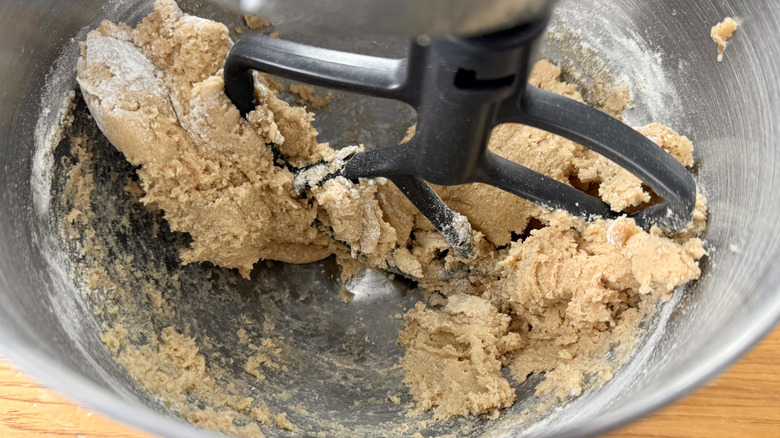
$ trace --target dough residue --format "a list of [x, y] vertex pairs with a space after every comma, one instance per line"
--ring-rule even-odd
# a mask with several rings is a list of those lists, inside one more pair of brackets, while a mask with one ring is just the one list
[[733, 37], [738, 28], [738, 22], [731, 17], [727, 17], [722, 21], [711, 28], [710, 36], [718, 46], [718, 61], [721, 61], [726, 48], [729, 42]]
[[333, 100], [333, 94], [329, 92], [324, 95], [317, 95], [314, 87], [306, 84], [290, 84], [289, 89], [290, 92], [297, 96], [296, 101], [297, 104], [304, 106], [309, 109], [319, 109], [328, 105]]
[[251, 30], [257, 30], [269, 27], [273, 26], [272, 25], [271, 21], [264, 17], [255, 15], [246, 15], [243, 17], [247, 27]]
[[[698, 260], [706, 254], [699, 237], [706, 224], [706, 201], [699, 195], [693, 222], [685, 231], [667, 237], [659, 230], [644, 231], [628, 218], [585, 222], [562, 212], [552, 212], [492, 187], [474, 184], [434, 188], [451, 208], [467, 217], [473, 228], [474, 254], [468, 259], [458, 255], [394, 185], [381, 179], [353, 182], [337, 176], [303, 192], [296, 191], [293, 170], [315, 163], [335, 161], [339, 154], [327, 144], [318, 142], [312, 114], [283, 102], [263, 75], [256, 75], [257, 107], [244, 120], [225, 94], [221, 67], [232, 44], [224, 25], [182, 13], [172, 0], [158, 0], [152, 13], [135, 28], [106, 22], [87, 36], [78, 65], [78, 79], [84, 98], [101, 131], [137, 170], [144, 205], [162, 211], [171, 229], [187, 233], [193, 241], [179, 254], [183, 263], [207, 262], [237, 270], [246, 278], [260, 259], [304, 264], [335, 255], [346, 279], [361, 265], [397, 273], [416, 281], [432, 298], [406, 313], [398, 341], [406, 350], [400, 361], [407, 385], [419, 411], [433, 410], [435, 419], [482, 414], [495, 417], [515, 402], [514, 386], [534, 374], [545, 373], [536, 395], [560, 401], [610, 379], [621, 358], [608, 365], [605, 358], [613, 348], [631, 350], [637, 324], [678, 287], [700, 276]], [[633, 211], [657, 200], [638, 178], [590, 150], [552, 134], [522, 125], [504, 124], [494, 130], [488, 147], [506, 158], [600, 197], [616, 211]], [[196, 342], [170, 328], [146, 356], [163, 355], [159, 368], [129, 372], [151, 393], [160, 394], [153, 377], [182, 366], [192, 372], [181, 378], [203, 379], [206, 358], [197, 355]], [[652, 123], [638, 130], [687, 166], [693, 165], [692, 142], [665, 126]], [[540, 60], [531, 74], [530, 83], [583, 102], [578, 86], [561, 80], [561, 70], [550, 62]], [[259, 349], [241, 367], [258, 380], [266, 379], [262, 369], [274, 363]], [[619, 116], [628, 104], [628, 91], [618, 89], [600, 104], [602, 110]], [[285, 417], [262, 411], [255, 417], [287, 429], [295, 428]], [[177, 392], [162, 392], [181, 413], [193, 412]], [[110, 348], [120, 343], [105, 334], [104, 341]], [[193, 388], [182, 380], [183, 395]], [[215, 428], [233, 434], [227, 425]]]

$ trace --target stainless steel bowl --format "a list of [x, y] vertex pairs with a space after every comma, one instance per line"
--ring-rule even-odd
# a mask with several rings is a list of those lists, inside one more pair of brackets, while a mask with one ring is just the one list
[[278, 24], [286, 24], [301, 28], [333, 29], [361, 32], [374, 32], [410, 35], [450, 33], [461, 34], [471, 34], [510, 27], [520, 22], [531, 21], [546, 11], [555, 0], [483, 0], [479, 2], [468, 0], [430, 0], [423, 2], [412, 0], [387, 1], [383, 0], [319, 0], [315, 2], [308, 0], [216, 0], [244, 13], [261, 15]]
[[[636, 125], [658, 120], [691, 137], [697, 148], [697, 181], [709, 199], [710, 217], [703, 277], [660, 307], [635, 353], [610, 382], [562, 405], [531, 422], [519, 422], [514, 414], [531, 402], [529, 385], [519, 388], [520, 403], [494, 422], [465, 418], [434, 427], [434, 433], [469, 429], [472, 436], [586, 436], [604, 432], [641, 416], [689, 392], [729, 365], [775, 325], [780, 315], [780, 199], [773, 186], [780, 182], [780, 33], [780, 3], [767, 0], [622, 1], [572, 0], [561, 2], [541, 53], [583, 72], [583, 82], [600, 74], [598, 65], [607, 64], [618, 81], [632, 85], [636, 105], [626, 119]], [[49, 133], [61, 116], [63, 97], [73, 90], [78, 41], [102, 19], [136, 20], [151, 8], [148, 2], [81, 0], [0, 2], [0, 322], [0, 353], [21, 369], [76, 402], [138, 428], [167, 437], [211, 436], [176, 417], [137, 386], [98, 339], [99, 327], [72, 278], [49, 209], [51, 155]], [[299, 349], [310, 361], [290, 370], [284, 381], [315, 414], [340, 418], [344, 427], [378, 433], [405, 420], [400, 407], [352, 404], [354, 400], [386, 395], [387, 388], [402, 388], [400, 373], [378, 373], [395, 363], [400, 348], [395, 344], [396, 324], [386, 318], [415, 301], [415, 292], [399, 293], [406, 285], [367, 275], [355, 285], [356, 299], [347, 306], [334, 297], [339, 285], [322, 274], [324, 265], [294, 267], [277, 264], [263, 269], [264, 280], [248, 284], [240, 291], [226, 289], [219, 292], [250, 297], [280, 292], [312, 297], [310, 301], [269, 300], [273, 308], [246, 310], [252, 318], [276, 317], [291, 336], [306, 336]], [[355, 99], [346, 99], [319, 118], [325, 138], [381, 143], [403, 131], [409, 119], [391, 105], [366, 105]], [[743, 22], [722, 63], [716, 61], [716, 47], [709, 37], [709, 28], [730, 14]], [[217, 338], [231, 328], [230, 308], [216, 306], [211, 313], [186, 315], [207, 335]], [[375, 50], [374, 39], [288, 32], [292, 38], [363, 51]], [[340, 122], [357, 111], [377, 129], [348, 131], [342, 138], [335, 134]], [[184, 3], [185, 10], [238, 23], [238, 18], [215, 6]], [[347, 326], [356, 330], [347, 340], [366, 354], [332, 358], [344, 341]], [[345, 366], [356, 372], [357, 384], [337, 384], [335, 379]], [[315, 317], [306, 309], [313, 303], [325, 309]]]

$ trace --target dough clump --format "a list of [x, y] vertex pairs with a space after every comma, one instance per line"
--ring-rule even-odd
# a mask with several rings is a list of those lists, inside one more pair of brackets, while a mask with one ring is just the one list
[[[449, 206], [467, 217], [474, 228], [475, 254], [468, 259], [458, 256], [394, 185], [381, 179], [352, 182], [338, 177], [298, 194], [291, 169], [319, 162], [338, 162], [339, 153], [318, 140], [311, 113], [281, 101], [263, 75], [256, 75], [257, 107], [244, 120], [223, 92], [223, 62], [232, 44], [225, 25], [184, 14], [172, 0], [157, 0], [154, 11], [135, 28], [106, 22], [87, 36], [78, 65], [78, 82], [92, 114], [109, 141], [136, 167], [144, 194], [140, 202], [163, 212], [172, 230], [189, 233], [193, 243], [181, 253], [182, 263], [205, 262], [238, 270], [247, 278], [257, 260], [309, 263], [335, 254], [345, 278], [362, 266], [400, 273], [418, 282], [430, 295], [429, 304], [419, 303], [405, 315], [399, 342], [406, 350], [401, 362], [409, 389], [420, 411], [432, 410], [437, 420], [472, 414], [497, 415], [516, 401], [513, 386], [501, 371], [508, 367], [515, 382], [523, 382], [533, 373], [547, 373], [536, 394], [561, 399], [580, 394], [588, 384], [608, 381], [612, 371], [603, 358], [617, 343], [629, 349], [636, 324], [679, 286], [700, 276], [698, 261], [705, 253], [700, 238], [706, 223], [705, 199], [699, 195], [694, 221], [686, 231], [667, 237], [658, 230], [644, 231], [626, 217], [587, 223], [561, 212], [551, 212], [494, 188], [475, 184], [435, 188]], [[495, 128], [488, 147], [504, 157], [601, 197], [617, 211], [631, 211], [654, 201], [654, 196], [638, 179], [606, 159], [573, 142], [527, 126], [508, 124]], [[651, 124], [639, 130], [686, 166], [693, 165], [692, 142], [663, 125]], [[583, 101], [576, 86], [562, 81], [560, 68], [541, 60], [530, 75], [532, 84]], [[628, 103], [628, 91], [617, 88], [605, 109], [619, 115]]]
[[721, 59], [729, 42], [733, 37], [739, 26], [737, 21], [731, 17], [726, 17], [723, 21], [712, 27], [710, 35], [713, 40], [718, 46], [719, 62]]

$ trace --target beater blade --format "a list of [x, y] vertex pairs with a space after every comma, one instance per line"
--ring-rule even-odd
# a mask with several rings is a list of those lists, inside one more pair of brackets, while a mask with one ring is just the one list
[[318, 48], [256, 34], [244, 37], [235, 44], [227, 58], [224, 71], [226, 93], [244, 116], [256, 106], [252, 71], [256, 70], [311, 84], [405, 102], [417, 111], [416, 134], [406, 143], [357, 153], [348, 158], [337, 174], [349, 179], [386, 177], [396, 185], [460, 254], [468, 255], [472, 247], [470, 228], [459, 214], [450, 210], [425, 181], [442, 186], [476, 182], [491, 185], [551, 209], [561, 209], [585, 219], [612, 218], [621, 215], [602, 200], [561, 182], [498, 156], [486, 148], [492, 128], [503, 123], [519, 123], [542, 129], [574, 141], [604, 156], [636, 176], [664, 200], [627, 216], [646, 229], [656, 224], [670, 233], [690, 224], [696, 199], [696, 188], [691, 174], [666, 151], [622, 122], [580, 102], [531, 86], [528, 81], [534, 45], [546, 27], [546, 19], [486, 35], [464, 38], [446, 35], [421, 43], [412, 38], [406, 59], [389, 59]]

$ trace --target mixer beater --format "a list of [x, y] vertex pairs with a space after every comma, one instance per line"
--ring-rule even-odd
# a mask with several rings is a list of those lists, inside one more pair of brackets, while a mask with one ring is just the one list
[[[234, 45], [226, 60], [224, 71], [226, 93], [244, 116], [255, 108], [256, 101], [252, 71], [256, 70], [315, 85], [400, 101], [412, 106], [417, 112], [416, 132], [409, 142], [351, 154], [337, 171], [318, 179], [317, 184], [337, 175], [350, 179], [384, 177], [392, 181], [425, 216], [459, 254], [468, 258], [473, 246], [470, 225], [464, 217], [450, 209], [426, 182], [441, 185], [480, 183], [491, 185], [550, 209], [561, 209], [584, 219], [615, 218], [622, 214], [614, 211], [603, 201], [573, 187], [501, 157], [486, 148], [493, 127], [503, 123], [521, 123], [559, 135], [597, 152], [638, 177], [664, 200], [628, 215], [644, 228], [656, 225], [669, 232], [680, 230], [690, 223], [696, 199], [695, 183], [690, 173], [666, 151], [624, 123], [585, 104], [533, 86], [528, 81], [535, 45], [546, 28], [547, 20], [543, 19], [480, 36], [462, 37], [451, 35], [412, 38], [406, 59], [390, 59], [319, 48], [257, 34], [247, 35]], [[295, 175], [302, 175], [312, 168], [289, 168]]]

